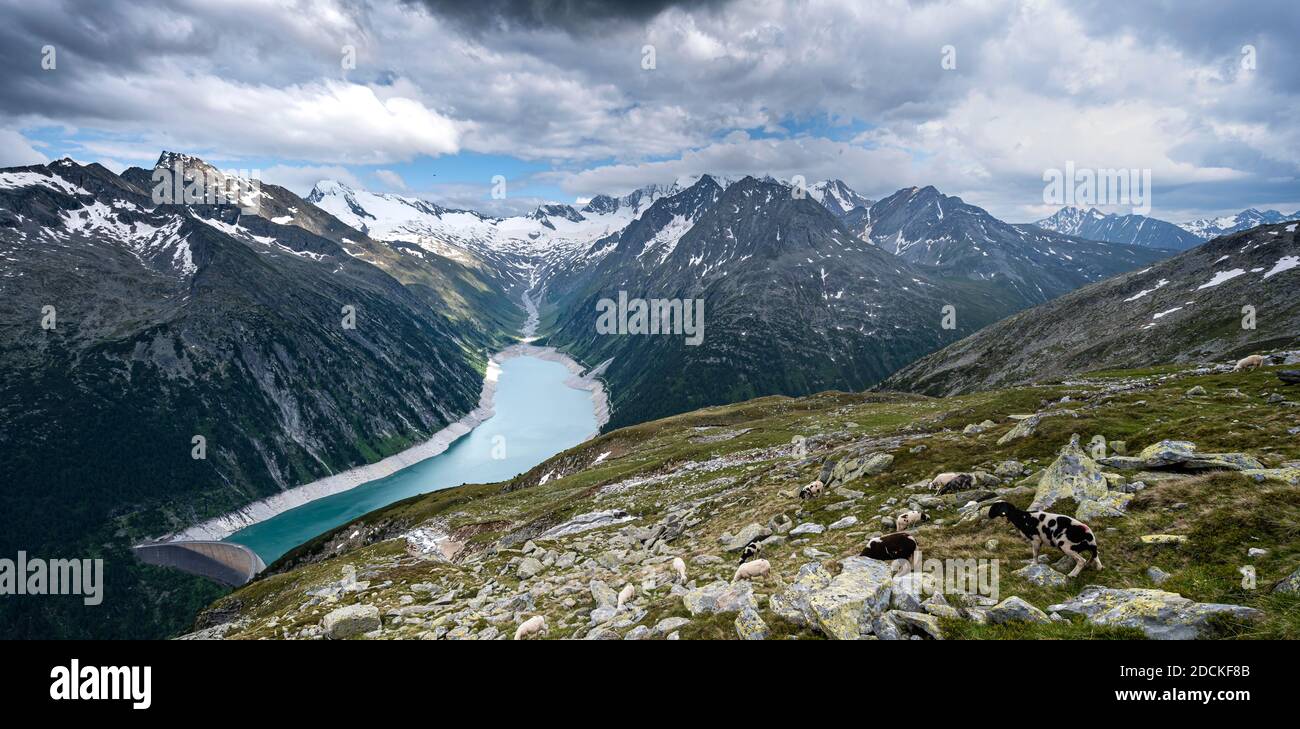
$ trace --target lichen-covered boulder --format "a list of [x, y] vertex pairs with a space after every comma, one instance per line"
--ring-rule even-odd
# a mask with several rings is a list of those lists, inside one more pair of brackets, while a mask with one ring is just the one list
[[1300, 568], [1298, 568], [1287, 577], [1277, 583], [1273, 588], [1273, 592], [1292, 593], [1300, 592]]
[[605, 582], [601, 580], [592, 580], [589, 584], [589, 588], [593, 598], [598, 607], [614, 607], [617, 603], [617, 592]]
[[1034, 563], [1012, 573], [1021, 577], [1031, 584], [1042, 587], [1053, 587], [1066, 585], [1070, 581], [1067, 576], [1044, 564]]
[[1079, 436], [1075, 433], [1067, 445], [1062, 448], [1055, 462], [1047, 468], [1040, 479], [1030, 510], [1047, 510], [1058, 500], [1071, 498], [1079, 503], [1105, 499], [1108, 494], [1107, 482], [1096, 462], [1083, 451], [1079, 443]]
[[1045, 623], [1050, 621], [1047, 615], [1041, 610], [1031, 604], [1016, 596], [1011, 596], [994, 606], [989, 608], [984, 612], [989, 623], [1003, 623], [1020, 621], [1038, 623]]
[[1276, 468], [1272, 469], [1262, 468], [1243, 469], [1240, 473], [1256, 481], [1271, 480], [1276, 480], [1284, 482], [1290, 485], [1300, 485], [1300, 468], [1292, 467], [1286, 468]]
[[809, 597], [809, 607], [814, 618], [814, 624], [825, 636], [842, 640], [855, 640], [871, 633], [874, 620], [889, 607], [892, 583], [891, 569], [886, 563], [862, 557], [849, 557], [842, 561], [843, 570], [824, 588]]
[[740, 612], [733, 623], [739, 638], [743, 640], [766, 640], [770, 634], [768, 627], [761, 618], [756, 610], [752, 608], [746, 608]]
[[776, 614], [784, 619], [799, 625], [813, 625], [815, 620], [809, 601], [813, 594], [828, 586], [833, 579], [831, 575], [820, 563], [813, 562], [802, 565], [793, 583], [780, 592], [771, 595], [769, 599], [769, 608]]
[[331, 639], [345, 639], [379, 629], [380, 625], [380, 614], [377, 606], [356, 604], [338, 608], [325, 615], [321, 623], [321, 627], [324, 634]]
[[845, 458], [836, 463], [831, 474], [831, 482], [836, 486], [843, 486], [860, 478], [877, 475], [883, 472], [892, 464], [894, 457], [889, 454], [874, 454], [869, 456]]
[[1032, 415], [1020, 421], [997, 441], [998, 445], [1005, 445], [1013, 441], [1025, 438], [1033, 435], [1042, 418], [1038, 415]]
[[1260, 610], [1232, 604], [1197, 603], [1178, 594], [1154, 589], [1117, 589], [1091, 585], [1069, 602], [1048, 606], [1050, 611], [1083, 616], [1088, 622], [1097, 625], [1139, 628], [1151, 639], [1172, 640], [1195, 639], [1205, 634], [1214, 616], [1227, 615], [1244, 620], [1256, 620], [1263, 616]]
[[751, 541], [757, 538], [765, 538], [772, 535], [772, 531], [768, 526], [752, 523], [742, 529], [735, 535], [721, 540], [725, 550], [729, 552], [738, 551], [742, 549]]
[[683, 604], [693, 616], [705, 613], [721, 613], [738, 612], [746, 608], [758, 608], [753, 593], [752, 583], [748, 580], [743, 580], [733, 583], [719, 580], [699, 588], [688, 591], [683, 597]]
[[914, 611], [892, 610], [884, 614], [885, 619], [889, 620], [898, 627], [901, 633], [908, 635], [918, 635], [939, 641], [945, 639], [938, 620], [935, 616], [922, 612]]

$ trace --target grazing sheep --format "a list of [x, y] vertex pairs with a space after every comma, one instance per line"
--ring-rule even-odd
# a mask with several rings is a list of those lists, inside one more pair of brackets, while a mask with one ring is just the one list
[[971, 489], [974, 485], [973, 477], [965, 473], [944, 472], [938, 475], [930, 481], [930, 489], [940, 494], [952, 493]]
[[1252, 371], [1265, 364], [1265, 358], [1260, 355], [1253, 355], [1240, 359], [1235, 365], [1233, 370], [1234, 372], [1247, 370], [1248, 369]]
[[676, 573], [678, 580], [681, 584], [685, 584], [687, 581], [687, 575], [685, 563], [683, 559], [679, 557], [674, 557], [672, 564], [672, 568]]
[[1076, 566], [1069, 576], [1074, 578], [1091, 562], [1095, 563], [1097, 569], [1102, 570], [1097, 541], [1090, 527], [1068, 516], [1040, 511], [1023, 511], [1006, 502], [996, 502], [989, 509], [989, 518], [1004, 517], [1015, 526], [1025, 539], [1030, 542], [1032, 550], [1032, 561], [1036, 562], [1040, 546], [1053, 545], [1075, 560]]
[[886, 561], [904, 560], [904, 566], [900, 568], [899, 575], [905, 575], [914, 570], [919, 570], [921, 565], [921, 551], [915, 537], [905, 532], [895, 532], [869, 540], [860, 556]]
[[622, 610], [625, 604], [633, 599], [635, 595], [635, 587], [629, 582], [620, 592], [617, 597], [617, 603], [616, 610]]
[[742, 564], [760, 553], [762, 549], [762, 541], [766, 537], [760, 536], [749, 541], [742, 550], [740, 559], [738, 564]]
[[770, 563], [764, 559], [758, 559], [740, 565], [736, 571], [732, 581], [733, 582], [743, 578], [748, 579], [761, 576], [766, 576], [770, 569]]
[[813, 499], [822, 496], [824, 485], [821, 480], [815, 480], [799, 490], [799, 497], [804, 500]]
[[929, 520], [929, 514], [915, 510], [909, 510], [899, 515], [895, 521], [896, 530], [901, 532], [906, 530], [912, 526]]
[[941, 495], [946, 494], [955, 494], [959, 491], [968, 491], [975, 488], [975, 478], [968, 473], [941, 473], [930, 481], [930, 490], [936, 492]]
[[546, 624], [544, 616], [540, 615], [536, 615], [519, 625], [514, 635], [514, 640], [518, 641], [526, 637], [540, 634], [546, 630]]

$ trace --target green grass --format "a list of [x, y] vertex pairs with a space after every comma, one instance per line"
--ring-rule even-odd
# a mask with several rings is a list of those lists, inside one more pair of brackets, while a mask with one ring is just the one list
[[[1176, 367], [1092, 375], [1090, 385], [1028, 387], [942, 399], [883, 393], [824, 393], [804, 398], [772, 397], [706, 409], [610, 432], [555, 457], [507, 483], [470, 485], [412, 498], [377, 511], [293, 551], [273, 567], [288, 572], [264, 578], [230, 595], [250, 624], [241, 637], [268, 637], [275, 629], [313, 624], [326, 610], [324, 605], [288, 620], [311, 585], [337, 580], [345, 563], [373, 571], [393, 586], [367, 593], [368, 602], [395, 607], [407, 584], [440, 579], [474, 586], [491, 577], [506, 590], [518, 583], [505, 564], [517, 552], [506, 550], [482, 561], [482, 574], [473, 576], [458, 566], [404, 559], [397, 541], [349, 547], [336, 557], [332, 547], [360, 524], [384, 540], [435, 517], [450, 530], [465, 534], [474, 551], [589, 511], [619, 507], [641, 518], [633, 524], [653, 525], [678, 503], [697, 502], [699, 523], [672, 545], [699, 584], [731, 574], [734, 556], [721, 554], [718, 537], [779, 515], [825, 524], [853, 514], [860, 522], [853, 528], [822, 533], [805, 544], [787, 543], [764, 551], [772, 566], [772, 583], [756, 586], [764, 597], [794, 579], [809, 546], [830, 554], [828, 565], [859, 552], [868, 536], [881, 530], [879, 515], [897, 513], [912, 493], [903, 487], [947, 470], [993, 469], [999, 462], [1013, 458], [1036, 470], [1049, 464], [1072, 434], [1127, 441], [1130, 454], [1160, 439], [1192, 439], [1202, 451], [1247, 451], [1272, 466], [1300, 458], [1300, 440], [1286, 431], [1300, 424], [1300, 411], [1264, 404], [1264, 395], [1282, 389], [1270, 372], [1188, 376]], [[1106, 570], [1087, 570], [1063, 588], [1040, 588], [1012, 574], [1029, 558], [1029, 548], [1004, 520], [954, 524], [955, 510], [941, 510], [916, 532], [926, 558], [993, 558], [1001, 560], [1001, 598], [1016, 595], [1041, 608], [1068, 599], [1088, 584], [1151, 588], [1146, 568], [1156, 565], [1172, 575], [1162, 588], [1198, 601], [1249, 605], [1265, 612], [1262, 622], [1216, 625], [1218, 638], [1300, 638], [1300, 614], [1295, 597], [1271, 594], [1269, 587], [1300, 564], [1300, 488], [1275, 482], [1260, 483], [1230, 472], [1154, 483], [1136, 496], [1126, 517], [1093, 520]], [[843, 456], [861, 448], [891, 452], [896, 458], [887, 472], [848, 485], [866, 495], [845, 510], [833, 511], [833, 495], [807, 504], [792, 496], [798, 487], [816, 478], [823, 455]], [[1118, 639], [1140, 637], [1132, 630], [1102, 629], [1076, 620], [1045, 625], [980, 626], [966, 621], [944, 622], [951, 638]], [[551, 638], [567, 637], [585, 623], [591, 595], [578, 593], [571, 609], [557, 597], [541, 596], [537, 606], [552, 626]], [[684, 471], [679, 477], [613, 495], [599, 489], [629, 479], [659, 475], [722, 456], [733, 460], [719, 469]], [[1033, 436], [1001, 446], [996, 441], [1016, 424], [1008, 416], [1064, 407], [1077, 414], [1044, 418]], [[680, 632], [683, 638], [735, 638], [734, 615], [698, 617]], [[643, 598], [644, 626], [685, 613], [680, 600], [662, 588]], [[816, 638], [815, 632], [778, 619], [759, 601], [773, 637]], [[788, 444], [797, 434], [814, 440], [813, 456], [803, 461], [763, 450]], [[1153, 375], [1146, 388], [1114, 393], [1102, 393], [1101, 384]], [[1190, 540], [1183, 546], [1145, 545], [1138, 538], [1151, 533], [1184, 534]], [[706, 569], [691, 563], [691, 556], [723, 555], [724, 564]], [[1257, 570], [1256, 589], [1244, 589], [1239, 568], [1249, 564]], [[989, 419], [997, 425], [980, 435], [964, 435], [963, 426]], [[700, 436], [751, 429], [727, 441], [701, 442]], [[1254, 545], [1270, 550], [1266, 558], [1250, 559], [1245, 552]], [[1208, 396], [1188, 398], [1184, 393], [1195, 384], [1206, 388]], [[1008, 499], [1024, 507], [1032, 496], [1028, 491]], [[590, 533], [552, 546], [563, 551], [569, 543], [594, 537]], [[1052, 510], [1073, 514], [1073, 504], [1063, 501]], [[543, 485], [539, 479], [547, 471], [559, 474]], [[592, 467], [596, 455], [609, 451], [609, 458]], [[616, 530], [595, 533], [597, 543]], [[415, 628], [393, 633], [412, 638]]]

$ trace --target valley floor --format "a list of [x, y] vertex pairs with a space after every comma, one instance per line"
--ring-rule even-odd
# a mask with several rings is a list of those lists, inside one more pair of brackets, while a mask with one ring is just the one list
[[[773, 397], [708, 409], [611, 432], [551, 459], [509, 483], [464, 486], [399, 502], [305, 545], [270, 567], [268, 574], [215, 603], [199, 617], [192, 638], [509, 638], [529, 616], [546, 616], [545, 638], [1136, 638], [1153, 637], [1300, 638], [1300, 388], [1281, 384], [1272, 367], [1243, 375], [1221, 366], [1099, 373], [1070, 382], [940, 399], [885, 393], [827, 393], [800, 399]], [[1083, 504], [1065, 495], [1049, 511], [1083, 515], [1096, 533], [1105, 567], [1070, 578], [1052, 566], [1061, 555], [1049, 550], [1045, 563], [1026, 570], [1031, 550], [1006, 521], [986, 519], [987, 505], [1002, 498], [1023, 508], [1052, 488], [1054, 497], [1100, 472], [1106, 475], [1098, 501]], [[997, 561], [997, 596], [946, 586], [936, 598], [922, 579], [920, 593], [908, 593], [881, 563], [855, 556], [908, 506], [928, 512], [932, 520], [912, 529], [927, 559]], [[1223, 453], [1207, 471], [1151, 467], [1164, 440], [1191, 441], [1200, 453]], [[772, 564], [767, 578], [731, 583], [742, 546], [753, 536], [768, 536], [760, 556]], [[935, 495], [924, 483], [943, 470], [972, 473], [976, 484], [964, 493]], [[1130, 456], [1099, 463], [1067, 447], [1073, 433], [1086, 446], [1096, 435]], [[829, 494], [801, 502], [796, 492], [821, 474], [833, 477]], [[688, 583], [677, 584], [670, 567], [675, 556], [685, 560]], [[635, 594], [619, 609], [616, 595], [629, 583]]]

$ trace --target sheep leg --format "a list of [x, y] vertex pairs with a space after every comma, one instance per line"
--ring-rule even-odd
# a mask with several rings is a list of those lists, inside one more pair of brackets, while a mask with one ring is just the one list
[[1092, 561], [1094, 562], [1097, 570], [1100, 571], [1103, 569], [1103, 566], [1099, 556], [1095, 555]]
[[1078, 576], [1090, 560], [1084, 558], [1072, 550], [1065, 549], [1066, 553], [1075, 560], [1076, 564], [1075, 568], [1069, 573], [1069, 577], [1073, 578]]
[[1036, 563], [1040, 546], [1040, 540], [1036, 537], [1031, 540], [1031, 551], [1032, 549], [1031, 563]]
[[919, 571], [922, 563], [921, 551], [918, 547], [914, 552], [911, 559], [911, 568], [915, 571]]

